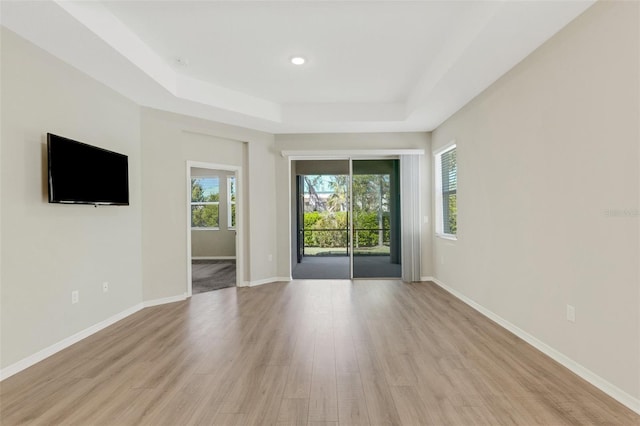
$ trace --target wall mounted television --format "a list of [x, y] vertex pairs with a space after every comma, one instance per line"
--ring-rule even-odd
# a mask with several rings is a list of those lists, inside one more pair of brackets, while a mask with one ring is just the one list
[[47, 132], [48, 166], [48, 189], [49, 203], [78, 204], [105, 205], [129, 205], [128, 156], [52, 134]]

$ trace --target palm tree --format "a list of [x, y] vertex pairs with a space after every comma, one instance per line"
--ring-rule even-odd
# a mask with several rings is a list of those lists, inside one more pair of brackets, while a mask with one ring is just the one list
[[331, 188], [333, 192], [329, 197], [327, 201], [328, 210], [332, 212], [347, 211], [348, 188], [346, 175], [336, 175], [331, 177], [330, 184]]
[[305, 174], [304, 179], [306, 186], [306, 191], [309, 195], [309, 203], [312, 211], [320, 211], [324, 210], [324, 204], [317, 194], [315, 187], [321, 180], [323, 176], [317, 175], [314, 176], [306, 175]]

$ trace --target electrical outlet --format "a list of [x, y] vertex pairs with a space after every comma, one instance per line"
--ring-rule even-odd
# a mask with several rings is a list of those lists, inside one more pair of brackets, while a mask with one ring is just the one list
[[440, 259], [440, 264], [444, 265], [443, 264], [445, 263], [444, 256], [440, 256], [439, 261]]
[[566, 308], [566, 319], [571, 322], [575, 322], [575, 307], [571, 305], [567, 305]]
[[72, 304], [76, 304], [79, 303], [79, 291], [75, 290], [71, 292], [71, 302]]
[[105, 292], [105, 293], [109, 291], [109, 282], [103, 282], [102, 287], [103, 292]]
[[271, 262], [272, 262], [273, 258], [272, 254], [269, 254], [268, 257], [268, 261]]

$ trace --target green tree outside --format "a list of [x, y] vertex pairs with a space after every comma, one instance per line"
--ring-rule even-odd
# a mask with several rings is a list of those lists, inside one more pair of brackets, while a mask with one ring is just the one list
[[193, 204], [196, 203], [200, 203], [219, 202], [219, 191], [207, 194], [202, 183], [202, 178], [194, 178], [191, 182], [191, 199], [192, 203], [191, 208], [191, 226], [195, 228], [215, 228], [219, 227], [219, 204]]
[[[305, 176], [305, 193], [310, 194], [317, 193], [322, 186], [326, 194], [327, 185], [333, 191], [325, 203], [320, 203], [311, 196], [310, 206], [313, 210], [304, 212], [304, 247], [333, 248], [346, 248], [349, 240], [348, 232], [349, 220], [347, 211], [349, 206], [348, 193], [348, 176], [343, 175], [335, 176]], [[354, 247], [367, 249], [377, 247], [388, 246], [390, 241], [390, 213], [389, 209], [390, 197], [390, 184], [389, 175], [355, 175], [353, 179], [352, 192], [354, 200], [353, 205]]]

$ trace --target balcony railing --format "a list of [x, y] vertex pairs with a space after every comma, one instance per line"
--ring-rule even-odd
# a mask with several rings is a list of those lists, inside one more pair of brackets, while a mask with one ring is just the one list
[[[349, 229], [304, 229], [299, 231], [303, 243], [302, 248], [302, 256], [349, 256]], [[356, 228], [354, 234], [353, 242], [354, 246], [354, 255], [389, 255], [390, 228]]]

